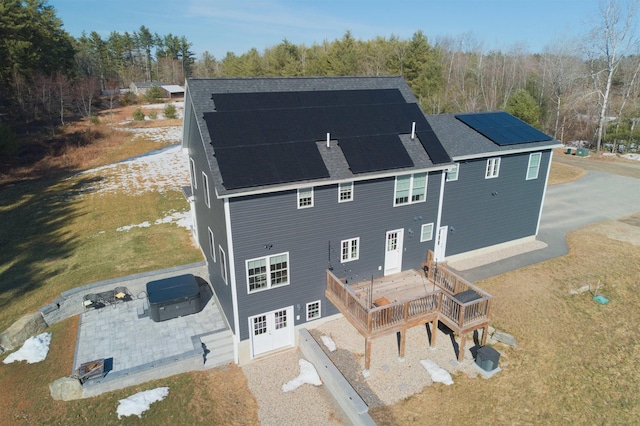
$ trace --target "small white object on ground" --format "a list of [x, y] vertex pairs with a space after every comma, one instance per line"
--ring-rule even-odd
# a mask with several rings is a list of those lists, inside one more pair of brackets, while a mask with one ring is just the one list
[[25, 360], [29, 363], [35, 363], [43, 361], [47, 356], [51, 339], [51, 333], [47, 332], [34, 336], [33, 336], [26, 340], [22, 347], [17, 351], [9, 355], [2, 363], [7, 364], [17, 361], [21, 361]]
[[335, 342], [330, 337], [322, 334], [321, 339], [323, 343], [327, 348], [330, 352], [332, 352], [336, 350], [336, 346]]
[[161, 387], [137, 393], [125, 399], [119, 400], [119, 405], [117, 409], [118, 419], [119, 419], [123, 416], [137, 415], [139, 418], [143, 412], [149, 409], [150, 405], [155, 402], [163, 400], [168, 395], [169, 391], [169, 387]]
[[300, 359], [299, 362], [300, 370], [300, 374], [295, 378], [291, 380], [282, 386], [282, 392], [289, 392], [293, 391], [302, 385], [306, 383], [318, 386], [322, 385], [322, 382], [314, 366], [308, 361], [304, 359]]
[[430, 375], [433, 382], [438, 382], [442, 383], [446, 385], [450, 385], [454, 383], [451, 376], [449, 372], [444, 369], [440, 367], [434, 362], [430, 360], [426, 359], [427, 360], [421, 360], [420, 362]]

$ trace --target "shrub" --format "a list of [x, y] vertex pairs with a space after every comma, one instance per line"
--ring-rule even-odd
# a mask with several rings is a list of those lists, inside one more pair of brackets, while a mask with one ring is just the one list
[[120, 97], [119, 102], [121, 106], [128, 106], [137, 103], [137, 96], [132, 92], [126, 92], [125, 94]]
[[158, 103], [162, 98], [163, 94], [162, 90], [159, 86], [155, 85], [151, 85], [146, 91], [144, 96], [144, 100], [149, 103]]
[[176, 119], [177, 117], [177, 111], [175, 105], [171, 104], [167, 104], [164, 109], [163, 111], [165, 118], [170, 119]]
[[133, 113], [133, 119], [136, 121], [143, 121], [145, 117], [145, 115], [141, 108], [137, 108]]
[[157, 119], [158, 115], [157, 112], [153, 111], [151, 111], [148, 115], [149, 118], [154, 120]]
[[90, 118], [90, 123], [96, 125], [100, 124], [100, 122], [99, 118], [96, 114], [92, 114]]

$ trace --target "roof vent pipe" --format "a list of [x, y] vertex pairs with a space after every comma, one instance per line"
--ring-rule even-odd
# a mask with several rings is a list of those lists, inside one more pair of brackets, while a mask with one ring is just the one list
[[326, 136], [326, 147], [329, 148], [330, 148], [330, 133], [327, 133]]
[[412, 122], [411, 138], [412, 140], [415, 139], [415, 134], [416, 122]]

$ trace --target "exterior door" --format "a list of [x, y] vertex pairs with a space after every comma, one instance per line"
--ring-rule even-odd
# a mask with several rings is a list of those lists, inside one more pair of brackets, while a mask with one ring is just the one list
[[399, 230], [388, 231], [386, 234], [385, 255], [384, 270], [384, 276], [400, 272], [402, 265], [403, 239], [404, 229], [397, 229]]
[[444, 261], [445, 257], [446, 250], [446, 246], [448, 230], [448, 226], [442, 226], [444, 227], [439, 227], [437, 232], [434, 250], [435, 261], [438, 262]]
[[255, 316], [249, 318], [249, 326], [251, 334], [252, 353], [254, 357], [267, 352], [293, 345], [294, 340], [293, 305], [287, 308], [266, 313]]

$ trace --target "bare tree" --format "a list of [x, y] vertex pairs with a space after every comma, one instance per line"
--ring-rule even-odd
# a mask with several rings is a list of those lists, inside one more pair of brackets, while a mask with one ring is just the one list
[[603, 136], [606, 124], [607, 113], [614, 79], [622, 59], [628, 54], [634, 52], [637, 48], [637, 38], [635, 33], [636, 25], [636, 13], [638, 0], [630, 0], [624, 7], [616, 0], [601, 0], [599, 11], [598, 20], [590, 32], [587, 41], [587, 46], [588, 61], [591, 67], [591, 75], [594, 86], [599, 98], [599, 108], [598, 125], [596, 135], [596, 151], [600, 151]]

